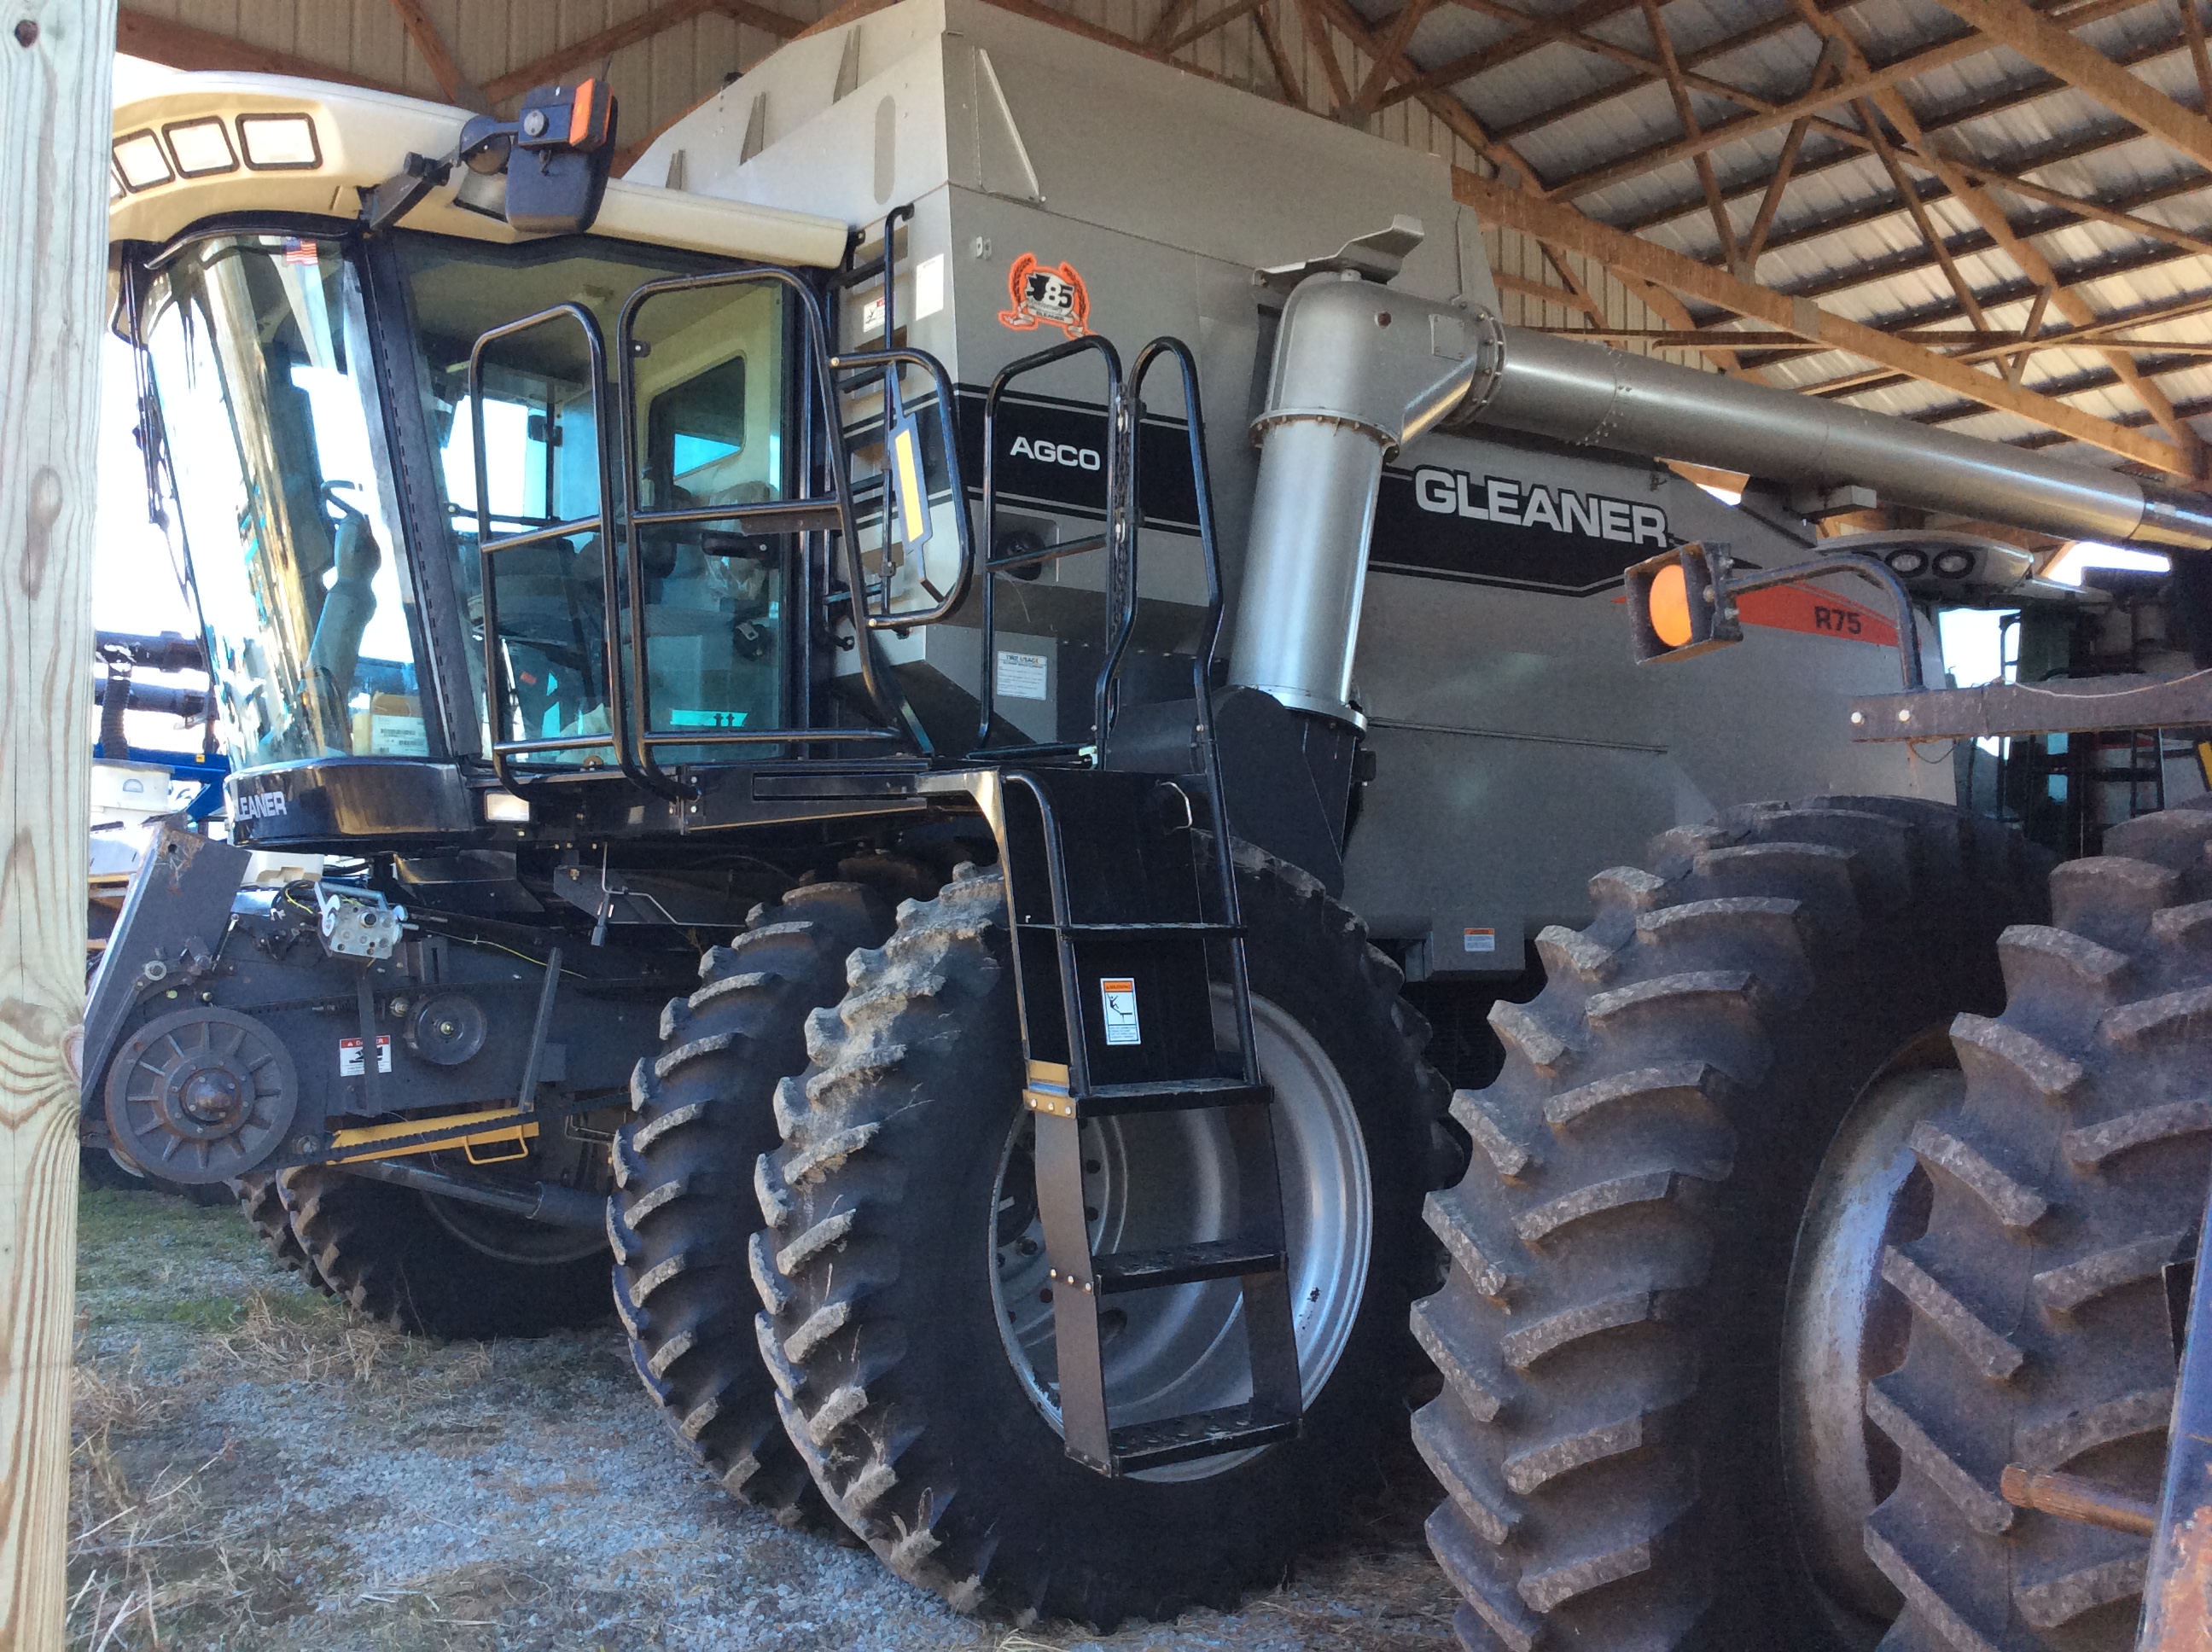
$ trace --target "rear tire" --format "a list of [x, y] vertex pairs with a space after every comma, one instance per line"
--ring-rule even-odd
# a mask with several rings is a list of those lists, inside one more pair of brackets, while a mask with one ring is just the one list
[[820, 1509], [805, 1466], [784, 1437], [751, 1322], [758, 1304], [750, 1275], [750, 1248], [761, 1229], [752, 1181], [757, 1160], [780, 1141], [771, 1100], [779, 1080], [805, 1069], [805, 1021], [811, 1010], [836, 1002], [846, 989], [845, 962], [855, 949], [881, 944], [894, 924], [890, 903], [859, 883], [802, 885], [750, 914], [744, 931], [702, 956], [700, 990], [668, 1004], [662, 1018], [662, 1054], [640, 1061], [631, 1085], [635, 1118], [620, 1128], [614, 1151], [617, 1194], [609, 1204], [609, 1230], [616, 1256], [614, 1297], [640, 1378], [673, 1430], [733, 1495], [793, 1524]]
[[1890, 1265], [1917, 1284], [1906, 1361], [1869, 1390], [1868, 1415], [1896, 1441], [1904, 1461], [1896, 1490], [1866, 1522], [1865, 1546], [1906, 1602], [1885, 1648], [1935, 1652], [2065, 1649], [2065, 1652], [2125, 1652], [2134, 1646], [2148, 1540], [2008, 1506], [1997, 1495], [2006, 1465], [2066, 1471], [2154, 1505], [2160, 1497], [2177, 1366], [2163, 1270], [2197, 1254], [2212, 1134], [2212, 811], [2179, 810], [2134, 820], [2106, 834], [2106, 855], [2063, 865], [2051, 878], [2055, 926], [2009, 930], [2000, 944], [2009, 997], [2001, 1019], [1962, 1018], [1952, 1031], [1967, 1079], [1963, 1100], [1937, 1127], [1965, 1151], [1921, 1152], [1934, 1196], [1927, 1231]]
[[1000, 1324], [999, 1281], [1026, 1230], [1001, 1205], [1018, 1202], [1023, 1072], [1000, 875], [966, 869], [932, 902], [908, 903], [889, 942], [854, 959], [850, 995], [809, 1023], [813, 1068], [777, 1094], [786, 1145], [760, 1165], [764, 1236], [760, 1336], [792, 1440], [837, 1513], [898, 1575], [943, 1594], [956, 1607], [1071, 1617], [1107, 1628], [1127, 1615], [1170, 1619], [1194, 1600], [1229, 1606], [1248, 1587], [1278, 1582], [1300, 1546], [1333, 1527], [1348, 1495], [1370, 1484], [1407, 1375], [1403, 1310], [1430, 1250], [1418, 1228], [1419, 1199], [1450, 1169], [1440, 1078], [1419, 1060], [1427, 1027], [1397, 1002], [1398, 970], [1369, 944], [1359, 922], [1297, 870], [1241, 846], [1236, 853], [1255, 999], [1287, 1017], [1340, 1086], [1372, 1212], [1364, 1272], [1346, 1287], [1340, 1350], [1326, 1379], [1310, 1370], [1306, 1430], [1300, 1440], [1148, 1478], [1106, 1479], [1072, 1461]]
[[276, 1175], [258, 1171], [236, 1179], [230, 1184], [240, 1211], [273, 1260], [283, 1271], [300, 1276], [307, 1285], [328, 1296], [336, 1295], [301, 1242], [284, 1206]]
[[1450, 1495], [1428, 1522], [1431, 1549], [1466, 1600], [1455, 1627], [1474, 1652], [1555, 1644], [1601, 1651], [1832, 1646], [1831, 1616], [1803, 1582], [1783, 1487], [1780, 1349], [1794, 1240], [1823, 1152], [1863, 1089], [1917, 1038], [1962, 1007], [1989, 1008], [2001, 994], [1989, 948], [1999, 927], [2035, 898], [2034, 867], [2016, 837], [1984, 831], [1951, 810], [1905, 799], [1840, 799], [1734, 810], [1711, 825], [1665, 833], [1652, 844], [1650, 871], [1620, 867], [1592, 879], [1595, 920], [1579, 933], [1554, 926], [1537, 939], [1549, 981], [1533, 1003], [1498, 1005], [1490, 1018], [1508, 1051], [1498, 1078], [1452, 1103], [1478, 1146], [1464, 1182], [1429, 1200], [1426, 1216], [1454, 1259], [1443, 1291], [1415, 1306], [1414, 1333], [1444, 1376], [1443, 1393], [1415, 1417], [1415, 1442]]
[[439, 1339], [529, 1338], [599, 1323], [608, 1315], [608, 1256], [603, 1235], [594, 1242], [577, 1230], [547, 1227], [398, 1186], [355, 1176], [332, 1166], [307, 1166], [280, 1171], [278, 1182], [293, 1230], [312, 1261], [336, 1295], [362, 1314], [406, 1332]]

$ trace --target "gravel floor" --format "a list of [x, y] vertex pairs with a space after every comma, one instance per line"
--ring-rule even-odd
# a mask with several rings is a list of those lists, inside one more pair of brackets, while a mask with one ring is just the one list
[[994, 1625], [960, 1616], [894, 1578], [867, 1552], [822, 1534], [791, 1534], [731, 1502], [651, 1415], [614, 1330], [488, 1345], [415, 1341], [349, 1315], [266, 1261], [240, 1216], [157, 1195], [87, 1189], [80, 1203], [76, 1467], [70, 1567], [72, 1645], [88, 1648], [279, 1649], [719, 1649], [757, 1652], [1223, 1649], [1223, 1652], [1383, 1652], [1450, 1647], [1449, 1591], [1420, 1546], [1419, 1523], [1437, 1493], [1409, 1450], [1359, 1507], [1356, 1536], [1233, 1615], [1195, 1612], [1171, 1625], [1130, 1625], [1105, 1637], [1071, 1625]]

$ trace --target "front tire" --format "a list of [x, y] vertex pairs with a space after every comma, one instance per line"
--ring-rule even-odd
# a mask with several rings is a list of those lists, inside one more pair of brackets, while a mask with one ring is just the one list
[[733, 1495], [788, 1524], [801, 1521], [815, 1504], [811, 1479], [783, 1436], [754, 1333], [750, 1248], [760, 1229], [752, 1180], [757, 1160], [779, 1141], [771, 1098], [779, 1081], [805, 1068], [805, 1017], [844, 993], [846, 960], [857, 948], [880, 944], [894, 921], [889, 902], [859, 883], [803, 884], [752, 912], [743, 932], [701, 957], [699, 990], [665, 1006], [662, 1054], [640, 1061], [632, 1084], [634, 1118], [617, 1133], [614, 1158], [618, 1193], [608, 1209], [615, 1257], [614, 1297], [640, 1377], [673, 1431]]
[[[1068, 1459], [1054, 1423], [1048, 1376], [1031, 1362], [1026, 1269], [1042, 1267], [1024, 1220], [1022, 1065], [1000, 879], [995, 872], [959, 873], [933, 902], [908, 903], [889, 942], [854, 957], [850, 994], [809, 1025], [811, 1070], [778, 1092], [786, 1145], [761, 1163], [762, 1209], [773, 1230], [759, 1331], [789, 1436], [834, 1508], [893, 1570], [961, 1606], [1066, 1616], [1107, 1627], [1129, 1614], [1167, 1619], [1196, 1599], [1226, 1605], [1248, 1587], [1278, 1581], [1299, 1546], [1332, 1527], [1348, 1493], [1370, 1482], [1406, 1378], [1403, 1309], [1429, 1251], [1418, 1228], [1419, 1199], [1448, 1169], [1441, 1079], [1419, 1059], [1427, 1028], [1397, 1002], [1398, 971], [1369, 945], [1358, 922], [1296, 870], [1241, 846], [1236, 858], [1258, 1019], [1282, 1018], [1326, 1066], [1326, 1089], [1345, 1097], [1346, 1139], [1365, 1187], [1364, 1272], [1334, 1294], [1317, 1281], [1297, 1301], [1310, 1399], [1300, 1440], [1145, 1477], [1103, 1478]], [[1208, 1190], [1192, 1186], [1167, 1198], [1158, 1215], [1188, 1218]], [[1279, 1100], [1279, 1154], [1313, 1152], [1284, 1121]], [[1129, 1133], [1097, 1165], [1145, 1159]], [[1285, 1167], [1286, 1206], [1304, 1197], [1296, 1170]], [[1286, 1210], [1291, 1233], [1328, 1218]], [[1349, 1187], [1352, 1165], [1317, 1179]], [[1306, 1080], [1267, 1071], [1279, 1089]]]

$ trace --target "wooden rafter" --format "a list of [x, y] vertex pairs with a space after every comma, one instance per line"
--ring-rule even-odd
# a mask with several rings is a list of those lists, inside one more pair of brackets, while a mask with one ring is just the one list
[[1327, 25], [1316, 0], [1292, 0], [1299, 13], [1302, 24], [1314, 54], [1321, 60], [1330, 96], [1329, 112], [1333, 114], [1348, 108], [1353, 95], [1328, 33]]
[[1530, 21], [1528, 27], [1429, 70], [1413, 73], [1382, 100], [1384, 105], [1441, 89], [1505, 65], [1547, 46], [1565, 40], [1594, 24], [1634, 8], [1638, 0], [1583, 0], [1559, 17]]
[[1389, 27], [1354, 98], [1352, 107], [1364, 115], [1375, 111], [1380, 98], [1403, 64], [1409, 63], [1405, 56], [1415, 29], [1431, 8], [1431, 0], [1405, 0], [1390, 21]]
[[1164, 42], [1173, 38], [1196, 6], [1196, 0], [1168, 0], [1153, 27], [1146, 35], [1144, 44], [1155, 49], [1161, 49]]
[[[1684, 136], [1697, 137], [1703, 131], [1664, 20], [1659, 0], [1641, 0], [1641, 9]], [[1707, 204], [1724, 264], [1735, 269], [1741, 262], [1737, 240], [1709, 155], [1701, 153], [1694, 158], [1694, 169]]]
[[491, 102], [461, 70], [420, 0], [390, 0], [407, 34], [448, 103], [479, 112], [488, 112]]
[[[1922, 125], [1929, 137], [2002, 115], [2069, 89], [2056, 79], [2037, 71], [2032, 78], [1988, 97], [1928, 115]], [[2042, 166], [2095, 154], [2140, 138], [2136, 130], [2118, 122], [2037, 149], [2033, 162], [2014, 165], [2014, 171], [2033, 171]], [[1688, 195], [1638, 212], [1619, 226], [1638, 234], [1703, 210], [1702, 195]], [[1799, 165], [1797, 175], [1805, 179], [1855, 162], [1863, 145], [1852, 144], [1850, 149], [1837, 149]], [[2131, 51], [2124, 62], [2144, 64], [2182, 50], [2179, 37], [2150, 42]], [[1759, 194], [1766, 180], [1748, 172], [1740, 181], [1726, 186], [1731, 201]], [[1812, 130], [1828, 137], [1841, 137], [1832, 125], [1814, 117]], [[1527, 123], [1500, 130], [1502, 137], [1516, 137]], [[1824, 0], [1819, 9], [1825, 11], [1835, 9]], [[2101, 12], [2083, 13], [2084, 21]]]
[[[1562, 200], [1595, 192], [1622, 180], [1709, 152], [1713, 149], [1789, 123], [1802, 115], [1813, 114], [1882, 91], [1931, 71], [1985, 53], [2000, 42], [1971, 31], [1949, 41], [1905, 54], [1886, 64], [1842, 76], [1829, 86], [1809, 92], [1763, 112], [1753, 110], [1708, 126], [1701, 134], [1655, 144], [1596, 164], [1547, 186], [1547, 196]], [[2063, 15], [2067, 26], [2081, 27], [2094, 17], [2134, 8], [2143, 0], [2094, 0]], [[2115, 67], [2112, 72], [2130, 80], [2135, 79]]]
[[225, 70], [277, 75], [321, 80], [410, 96], [402, 87], [351, 74], [305, 58], [127, 9], [118, 14], [117, 50], [181, 70]]
[[1771, 289], [1759, 288], [1673, 251], [1612, 228], [1533, 193], [1510, 190], [1462, 168], [1454, 170], [1455, 194], [1497, 223], [1565, 246], [1624, 273], [1808, 339], [1820, 341], [1999, 410], [2007, 411], [2161, 471], [2187, 472], [2189, 461], [2174, 448], [2051, 398], [2006, 385], [2002, 379]]
[[2005, 358], [2004, 374], [2008, 383], [2018, 387], [2022, 383], [2026, 367], [2041, 329], [2045, 314], [2054, 289], [2048, 286], [2039, 289], [2020, 334], [2024, 347]]
[[[1766, 246], [1782, 197], [1794, 173], [1802, 146], [1812, 126], [1812, 117], [1804, 115], [1792, 123], [1738, 258], [1731, 262], [1735, 274], [1747, 281], [1754, 279], [1755, 267]], [[1814, 90], [1839, 70], [1843, 52], [1837, 41], [1825, 39], [1808, 80], [1808, 90]]]
[[538, 85], [556, 82], [569, 71], [594, 63], [705, 14], [715, 11], [787, 39], [799, 33], [806, 25], [750, 0], [666, 0], [620, 23], [566, 45], [484, 83], [483, 93], [496, 104]]
[[1306, 106], [1303, 84], [1273, 13], [1273, 0], [1253, 13], [1254, 21], [1285, 100], [1304, 109]]
[[2114, 63], [2070, 33], [2016, 0], [1940, 0], [1944, 8], [1979, 32], [2087, 94], [2179, 152], [2212, 168], [2212, 124]]
[[[2115, 334], [2212, 313], [2212, 294], [2199, 295], [2136, 309], [2106, 319], [2089, 328], [2044, 336], [2042, 348], [2078, 347]], [[1803, 393], [1829, 397], [1853, 395], [1905, 381], [1905, 376], [1886, 370], [1856, 372], [1800, 387]], [[1997, 360], [2018, 347], [2019, 335], [2005, 341], [1960, 350], [1954, 359], [1970, 364]], [[1900, 333], [1917, 331], [1911, 328], [1893, 329]]]
[[2185, 39], [2198, 86], [2200, 112], [2212, 117], [2212, 54], [2208, 54], [2206, 34], [2194, 0], [2180, 0], [2179, 9]]
[[1168, 57], [1200, 39], [1223, 29], [1234, 21], [1260, 9], [1267, 0], [1231, 0], [1229, 3], [1200, 21], [1192, 24], [1161, 44], [1147, 48], [1163, 58]]
[[[1859, 103], [1862, 121], [1926, 240], [1959, 295], [1962, 309], [1978, 328], [1985, 325], [1983, 309], [1941, 236], [1936, 233], [1917, 187], [1910, 182], [1881, 131], [1881, 117], [1886, 116], [1919, 159], [2030, 281], [2051, 297], [2063, 316], [2077, 328], [2093, 325], [2096, 315], [2084, 298], [2063, 288], [2043, 254], [2016, 232], [2001, 206], [1953, 162], [1929, 145], [1915, 114], [1899, 90], [1893, 87]], [[2187, 422], [2178, 416], [2161, 391], [2141, 375], [2126, 351], [2112, 349], [2103, 353], [2110, 365], [2175, 442], [2193, 476], [2203, 476], [2208, 466], [2205, 446]], [[1865, 56], [1838, 20], [1817, 11], [1811, 0], [1795, 0], [1809, 26], [1841, 47], [1854, 71], [1866, 68]], [[2008, 384], [2021, 388], [2021, 374], [2006, 374]]]

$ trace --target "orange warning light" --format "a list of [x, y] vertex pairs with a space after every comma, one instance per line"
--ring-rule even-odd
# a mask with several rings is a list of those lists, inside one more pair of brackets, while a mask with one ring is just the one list
[[1693, 635], [1684, 572], [1679, 562], [1662, 568], [1654, 577], [1649, 593], [1647, 610], [1653, 632], [1669, 648], [1681, 647], [1692, 641]]
[[1735, 607], [1727, 592], [1729, 557], [1725, 546], [1692, 543], [1676, 547], [1626, 569], [1626, 597], [1633, 629], [1633, 653], [1638, 662], [1686, 658], [1741, 640], [1741, 631]]

